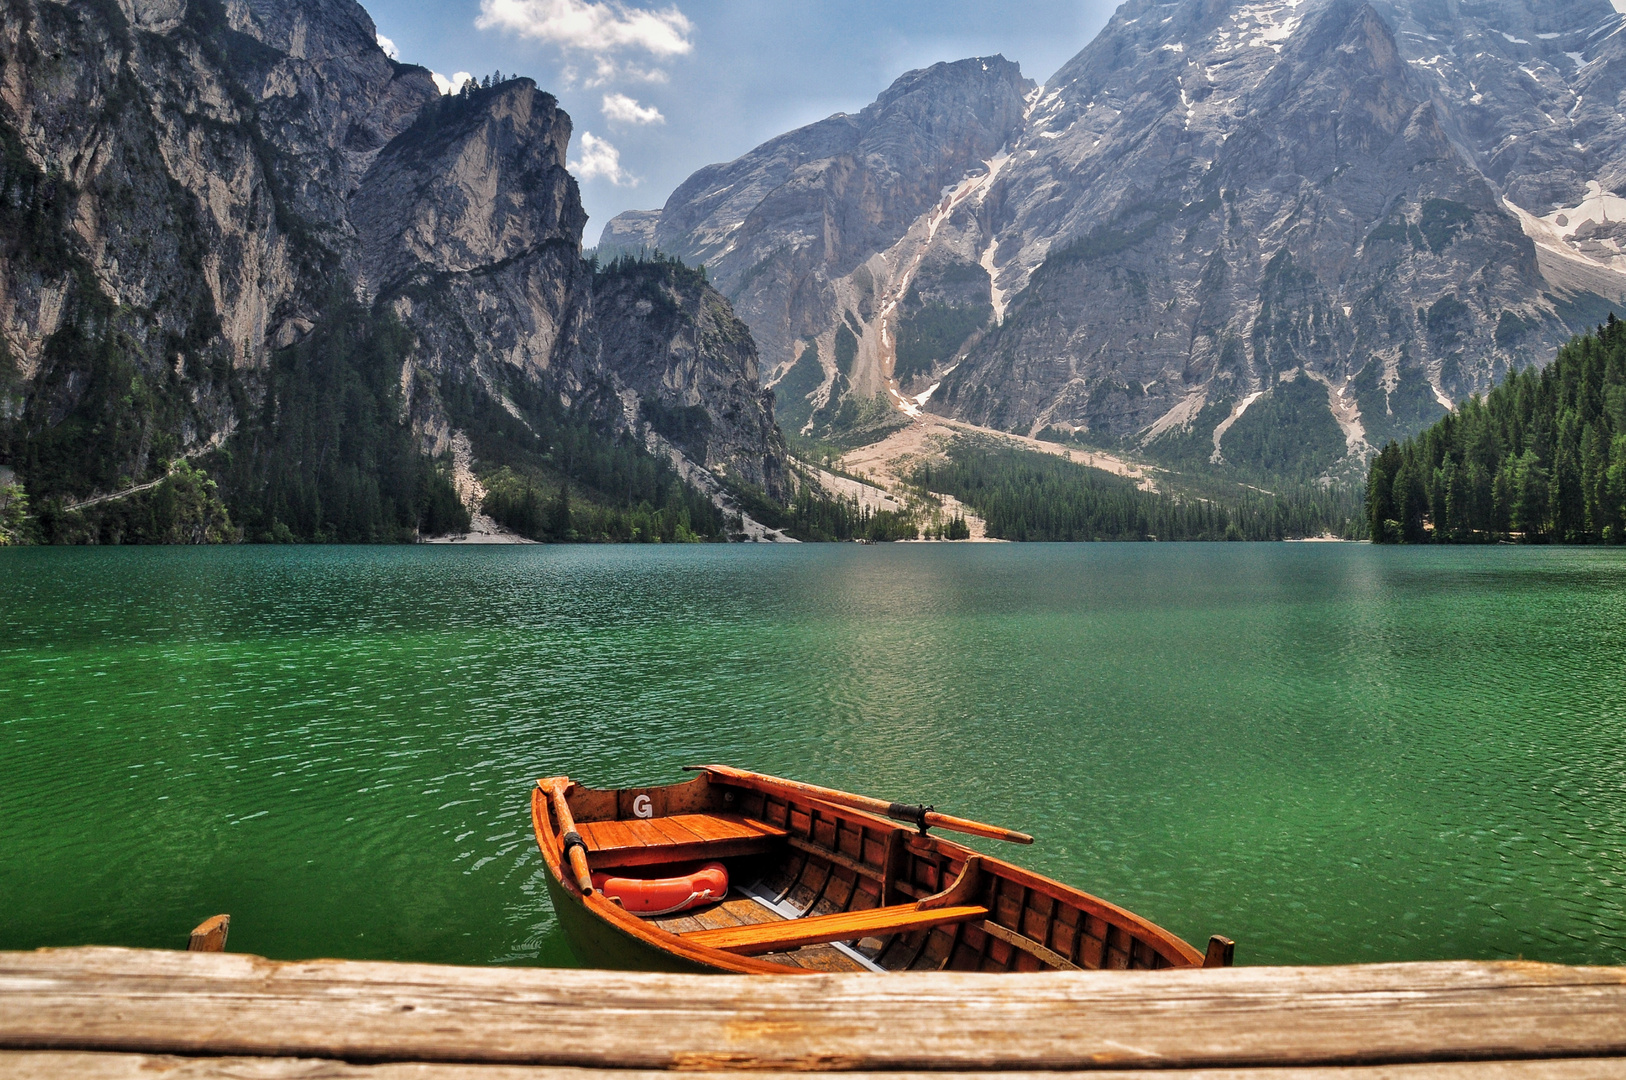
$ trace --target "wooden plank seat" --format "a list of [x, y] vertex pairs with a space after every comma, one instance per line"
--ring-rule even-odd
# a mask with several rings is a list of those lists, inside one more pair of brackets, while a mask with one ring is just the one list
[[986, 919], [990, 910], [982, 906], [949, 906], [926, 909], [912, 903], [748, 925], [696, 931], [681, 935], [685, 941], [744, 955], [757, 955], [794, 949], [809, 945], [857, 939], [868, 936], [900, 933], [952, 923]]
[[577, 823], [577, 828], [588, 850], [588, 863], [594, 869], [656, 865], [703, 859], [718, 859], [765, 853], [782, 844], [787, 830], [738, 815], [694, 813], [652, 818]]

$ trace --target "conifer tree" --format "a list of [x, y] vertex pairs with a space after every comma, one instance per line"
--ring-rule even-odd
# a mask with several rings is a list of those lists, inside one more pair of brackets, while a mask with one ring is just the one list
[[550, 524], [550, 531], [556, 539], [563, 540], [571, 538], [572, 524], [569, 489], [568, 481], [561, 483], [558, 496], [552, 509]]
[[[1547, 368], [1512, 372], [1483, 398], [1472, 397], [1431, 428], [1400, 446], [1391, 443], [1373, 460], [1368, 477], [1368, 517], [1374, 542], [1480, 542], [1515, 539], [1527, 542], [1626, 543], [1626, 324], [1612, 316], [1593, 333], [1572, 339]], [[1389, 519], [1398, 523], [1398, 531], [1381, 527]]]

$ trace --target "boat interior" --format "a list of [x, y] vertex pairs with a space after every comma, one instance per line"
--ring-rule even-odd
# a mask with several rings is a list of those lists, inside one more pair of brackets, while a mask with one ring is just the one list
[[[689, 782], [663, 787], [595, 791], [558, 777], [591, 871], [636, 878], [658, 878], [703, 861], [721, 861], [730, 873], [726, 899], [675, 914], [642, 917], [639, 924], [658, 948], [672, 934], [684, 943], [793, 969], [887, 972], [910, 970], [1019, 971], [1184, 967], [1204, 964], [1204, 956], [1176, 937], [1121, 908], [909, 824], [775, 787], [771, 780], [730, 770], [728, 776], [705, 771]], [[565, 867], [567, 833], [546, 798], [538, 800], [538, 837], [551, 865]]]

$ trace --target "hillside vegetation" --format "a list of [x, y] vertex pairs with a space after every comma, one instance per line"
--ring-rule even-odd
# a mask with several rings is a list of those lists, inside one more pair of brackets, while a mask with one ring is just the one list
[[1141, 490], [1133, 481], [1042, 453], [1005, 448], [974, 440], [961, 440], [949, 446], [947, 464], [923, 465], [912, 479], [923, 488], [955, 496], [985, 519], [989, 536], [1016, 541], [1168, 540], [1277, 540], [1324, 536], [1357, 539], [1364, 533], [1358, 492], [1345, 488], [1308, 487], [1286, 494], [1240, 489], [1224, 498], [1154, 493]]
[[1626, 543], [1626, 325], [1611, 315], [1595, 332], [1570, 341], [1547, 368], [1512, 372], [1483, 399], [1475, 396], [1415, 438], [1388, 444], [1372, 463], [1368, 478], [1367, 517], [1375, 543], [1470, 543], [1515, 539], [1529, 542]]

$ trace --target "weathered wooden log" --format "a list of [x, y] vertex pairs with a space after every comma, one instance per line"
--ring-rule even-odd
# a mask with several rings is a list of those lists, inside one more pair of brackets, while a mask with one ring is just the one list
[[[615, 1071], [559, 1067], [415, 1063], [351, 1064], [339, 1061], [298, 1058], [195, 1058], [155, 1055], [66, 1052], [0, 1052], [0, 1076], [8, 1080], [243, 1080], [668, 1080], [670, 1073], [639, 1070]], [[1618, 1080], [1622, 1072], [1620, 1059], [1577, 1059], [1573, 1060], [1455, 1063], [1390, 1066], [1220, 1070], [1112, 1070], [1084, 1072], [1010, 1072], [998, 1074], [1001, 1080], [1301, 1080]], [[969, 1080], [990, 1075], [985, 1072], [929, 1072], [845, 1073], [852, 1080]], [[684, 1073], [685, 1080], [738, 1080], [742, 1074], [735, 1072]]]
[[354, 1061], [526, 1064], [622, 1069], [933, 1071], [1317, 1067], [1589, 1057], [1626, 1058], [1626, 969], [1478, 962], [1283, 968], [1010, 974], [697, 976], [333, 961], [275, 962], [244, 955], [88, 948], [0, 954], [0, 1049], [325, 1058]]
[[230, 914], [220, 914], [206, 920], [191, 931], [187, 951], [196, 952], [224, 952], [230, 923]]

